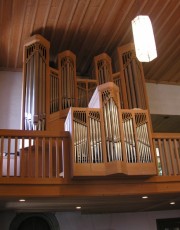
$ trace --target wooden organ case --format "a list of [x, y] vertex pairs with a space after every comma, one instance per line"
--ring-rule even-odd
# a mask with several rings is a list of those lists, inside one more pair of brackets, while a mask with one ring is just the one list
[[24, 55], [24, 71], [22, 117], [22, 128], [30, 130], [60, 130], [64, 129], [70, 132], [71, 143], [70, 160], [69, 165], [72, 177], [82, 177], [118, 175], [144, 175], [148, 176], [156, 174], [156, 163], [154, 157], [154, 151], [152, 143], [151, 130], [151, 126], [142, 65], [136, 59], [133, 43], [118, 48], [118, 55], [120, 67], [120, 72], [113, 74], [112, 69], [111, 58], [105, 53], [99, 55], [94, 58], [94, 76], [90, 79], [80, 78], [76, 76], [76, 56], [69, 50], [58, 54], [58, 69], [51, 68], [49, 65], [49, 42], [40, 35], [35, 35], [25, 44]]

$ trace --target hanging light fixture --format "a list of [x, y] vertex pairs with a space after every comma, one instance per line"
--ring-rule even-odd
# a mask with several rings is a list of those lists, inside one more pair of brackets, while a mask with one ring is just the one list
[[156, 58], [157, 56], [156, 46], [154, 37], [152, 25], [149, 17], [147, 16], [141, 15], [139, 16], [138, 16], [132, 20], [132, 26], [134, 41], [135, 46], [136, 54], [137, 57], [140, 62], [149, 62]]

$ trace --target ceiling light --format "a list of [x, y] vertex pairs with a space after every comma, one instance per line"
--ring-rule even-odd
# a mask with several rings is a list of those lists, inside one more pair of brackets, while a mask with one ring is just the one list
[[82, 208], [79, 206], [77, 206], [76, 209], [79, 210]]
[[142, 199], [148, 199], [148, 196], [142, 196]]
[[175, 202], [170, 202], [170, 205], [175, 205]]
[[141, 16], [138, 16], [132, 20], [132, 27], [134, 40], [136, 55], [139, 61], [142, 62], [149, 62], [156, 58], [157, 56], [156, 46], [154, 37], [152, 25], [150, 20], [149, 16], [139, 15]]
[[19, 199], [19, 202], [25, 202], [27, 200], [23, 199]]

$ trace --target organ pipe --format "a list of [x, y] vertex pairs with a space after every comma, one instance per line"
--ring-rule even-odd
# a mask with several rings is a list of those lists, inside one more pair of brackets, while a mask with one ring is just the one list
[[24, 48], [24, 66], [23, 64], [24, 72], [24, 76], [23, 95], [24, 99], [22, 108], [23, 119], [22, 123], [22, 127], [27, 130], [46, 130], [46, 80], [47, 72], [48, 54], [49, 43], [44, 38], [39, 35], [35, 35], [30, 42], [27, 42]]

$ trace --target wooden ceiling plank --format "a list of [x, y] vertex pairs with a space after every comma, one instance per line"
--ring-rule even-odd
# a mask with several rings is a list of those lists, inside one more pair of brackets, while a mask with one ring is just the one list
[[34, 11], [32, 15], [31, 24], [30, 32], [30, 36], [32, 36], [33, 35], [34, 27], [36, 19], [37, 12], [38, 10], [39, 0], [33, 0], [33, 2], [30, 0], [30, 4], [32, 4], [34, 9], [33, 11]]
[[[79, 4], [79, 5], [83, 4], [83, 6], [82, 7], [78, 7], [79, 9], [79, 13], [77, 9], [77, 18], [78, 16], [77, 23], [74, 19], [74, 29], [71, 39], [70, 37], [70, 42], [69, 46], [70, 50], [73, 50], [76, 45], [76, 41], [75, 41], [77, 37], [78, 32], [79, 32], [84, 20], [86, 14], [91, 1], [92, 0], [85, 0], [85, 2], [82, 2], [82, 0]], [[79, 16], [80, 14], [80, 18]]]
[[[90, 44], [89, 41], [89, 37], [92, 37], [91, 34], [93, 33], [93, 43], [92, 41], [93, 47], [90, 48], [91, 52], [92, 50], [97, 50], [97, 41], [100, 36], [100, 40], [102, 41], [102, 38], [103, 37], [107, 36], [105, 34], [102, 36], [102, 33], [101, 31], [108, 32], [103, 29], [105, 26], [107, 30], [109, 27], [111, 22], [110, 23], [110, 18], [113, 19], [113, 14], [115, 14], [117, 10], [117, 1], [113, 1], [113, 2], [106, 1], [101, 7], [98, 12], [98, 17], [96, 17], [96, 21], [95, 19], [93, 24], [92, 22], [90, 29], [86, 35], [83, 45], [80, 50], [79, 52], [79, 56], [81, 56], [84, 50], [85, 48], [86, 50], [87, 43]], [[91, 53], [88, 53], [91, 57]], [[109, 10], [110, 9], [112, 10]]]
[[56, 19], [57, 21], [55, 29], [52, 37], [51, 38], [52, 41], [51, 46], [51, 60], [55, 61], [57, 57], [58, 52], [60, 52], [59, 48], [60, 48], [62, 37], [66, 30], [67, 26], [70, 22], [72, 20], [70, 15], [72, 14], [73, 16], [72, 9], [72, 4], [74, 5], [73, 9], [75, 10], [75, 6], [77, 5], [77, 1], [66, 0], [66, 1], [63, 0], [59, 6], [59, 14], [57, 18]]
[[[16, 3], [17, 4], [13, 4], [12, 17], [12, 21], [13, 21], [11, 29], [11, 35], [9, 43], [8, 67], [11, 68], [17, 68], [18, 56], [20, 48], [21, 41], [23, 28], [25, 15], [26, 13], [26, 8], [27, 2], [25, 1], [22, 2], [21, 0], [17, 0]], [[21, 61], [22, 63], [22, 60]]]
[[32, 33], [34, 34], [32, 35], [37, 34], [41, 34], [42, 36], [42, 32], [43, 34], [44, 28], [43, 28], [45, 21], [46, 23], [46, 18], [48, 14], [49, 10], [49, 0], [39, 0], [39, 1], [36, 14], [34, 24]]
[[[171, 38], [172, 38], [172, 36], [175, 40], [178, 34], [179, 14], [179, 12], [176, 7], [176, 11], [173, 10], [173, 16], [171, 13], [171, 17], [169, 22], [164, 19], [165, 15], [168, 14], [169, 8], [168, 10], [168, 5], [167, 8], [165, 10], [166, 13], [164, 14], [163, 12], [163, 18], [161, 13], [158, 24], [157, 23], [152, 27], [154, 27], [154, 31], [157, 49], [158, 54], [158, 58], [156, 60], [153, 64], [154, 65], [146, 65], [146, 67], [145, 71], [146, 71], [148, 76], [152, 76], [152, 72], [156, 72], [155, 71], [154, 69], [157, 69], [159, 66], [159, 61], [164, 61], [161, 59], [159, 59], [159, 57], [166, 56], [165, 59], [169, 58], [165, 55], [165, 53], [169, 47], [170, 45], [172, 48], [170, 49], [173, 49], [173, 46], [174, 42]], [[157, 32], [159, 31], [159, 26], [161, 27], [160, 29], [161, 33]], [[164, 21], [166, 21], [166, 25], [165, 23], [164, 25], [163, 22]], [[163, 27], [161, 26], [163, 23]], [[171, 39], [171, 43], [170, 40], [170, 39]]]
[[75, 48], [75, 50], [78, 50], [77, 57], [78, 60], [78, 57], [81, 57], [81, 51], [84, 46], [85, 43], [89, 36], [92, 38], [92, 30], [94, 26], [99, 18], [99, 16], [101, 12], [105, 2], [105, 0], [101, 1], [97, 1], [97, 2], [93, 0], [93, 2], [92, 0], [88, 6], [88, 10], [85, 16], [82, 25], [81, 23], [81, 28], [80, 33], [81, 39]]
[[50, 41], [50, 43], [52, 43], [53, 45], [54, 40], [54, 36], [55, 34], [58, 21], [59, 18], [62, 10], [62, 8], [64, 1], [62, 0], [53, 0], [51, 6], [49, 14], [47, 20], [47, 22], [44, 35], [46, 39]]
[[[148, 79], [146, 80], [153, 80], [153, 75], [157, 73], [158, 72], [152, 71], [153, 67], [155, 69], [160, 69], [157, 67], [161, 66], [162, 70], [163, 65], [168, 62], [168, 63], [172, 63], [172, 65], [174, 64], [174, 60], [172, 58], [172, 52], [177, 52], [176, 47], [178, 47], [180, 35], [178, 36], [175, 37], [175, 38], [164, 51], [164, 52], [161, 53], [163, 54], [158, 54], [157, 60], [156, 58], [153, 62], [149, 63], [143, 63], [144, 69], [146, 72], [146, 76], [144, 76]], [[151, 67], [149, 72], [146, 68], [146, 67], [149, 64]], [[171, 59], [171, 62], [168, 61]]]
[[[97, 39], [96, 39], [92, 42], [88, 42], [92, 44], [92, 47], [89, 48], [90, 52], [88, 52], [86, 57], [87, 63], [92, 63], [93, 57], [93, 56], [97, 55], [103, 52], [107, 52], [107, 54], [111, 50], [108, 50], [107, 45], [108, 44], [110, 39], [109, 38], [113, 37], [114, 34], [116, 30], [116, 25], [119, 25], [121, 21], [121, 13], [124, 13], [129, 5], [133, 4], [133, 1], [130, 2], [126, 1], [127, 2], [121, 1], [117, 1], [117, 5], [113, 5], [112, 10], [111, 7], [111, 6], [106, 7], [106, 10], [108, 10], [104, 16], [104, 18], [101, 22], [99, 29], [95, 27], [95, 29], [94, 30], [97, 35]], [[88, 72], [85, 62], [84, 64], [81, 68], [83, 72]], [[106, 25], [109, 25], [108, 29], [106, 29]], [[110, 8], [112, 11], [109, 11]], [[96, 38], [96, 36], [93, 37]], [[111, 4], [112, 6], [112, 1]], [[113, 42], [114, 44], [114, 39]], [[114, 10], [114, 14], [113, 12]]]
[[73, 1], [73, 6], [71, 8], [71, 12], [70, 10], [68, 21], [67, 19], [66, 25], [64, 29], [64, 33], [63, 31], [61, 42], [59, 43], [58, 50], [67, 49], [65, 45], [65, 43], [64, 45], [66, 38], [68, 41], [68, 33], [70, 29], [71, 24], [74, 18], [74, 16], [78, 6], [78, 1], [76, 0], [77, 1]]
[[12, 7], [13, 3], [14, 2], [10, 1], [3, 0], [2, 3], [2, 7], [1, 24], [1, 45], [0, 50], [1, 54], [0, 57], [0, 61], [1, 67], [5, 68], [9, 67], [7, 66], [8, 62], [8, 58], [9, 44], [9, 40], [11, 36], [12, 17]]
[[52, 4], [52, 0], [49, 0], [48, 4], [47, 2], [47, 7], [46, 12], [44, 17], [44, 21], [42, 27], [43, 27], [42, 30], [42, 34], [44, 37], [45, 33], [45, 29], [47, 25], [48, 15], [49, 17], [51, 5]]
[[58, 27], [58, 22], [60, 18], [62, 10], [64, 4], [64, 0], [60, 0], [62, 1], [58, 1], [57, 9], [57, 13], [55, 14], [54, 15], [54, 20], [51, 21], [53, 21], [52, 26], [51, 28], [51, 24], [49, 25], [48, 23], [50, 30], [48, 34], [47, 38], [49, 37], [50, 39], [49, 40], [51, 43], [51, 48], [52, 46], [51, 52], [52, 54], [53, 48], [54, 47], [56, 43], [56, 39], [58, 32], [59, 34]]
[[173, 67], [166, 68], [165, 74], [159, 79], [157, 80], [161, 81], [162, 79], [168, 82], [168, 81], [172, 81], [177, 82], [175, 81], [180, 81], [178, 74], [180, 71], [180, 61], [179, 56], [180, 50], [179, 48], [179, 52], [176, 59], [174, 60], [176, 60], [174, 65], [173, 66]]

